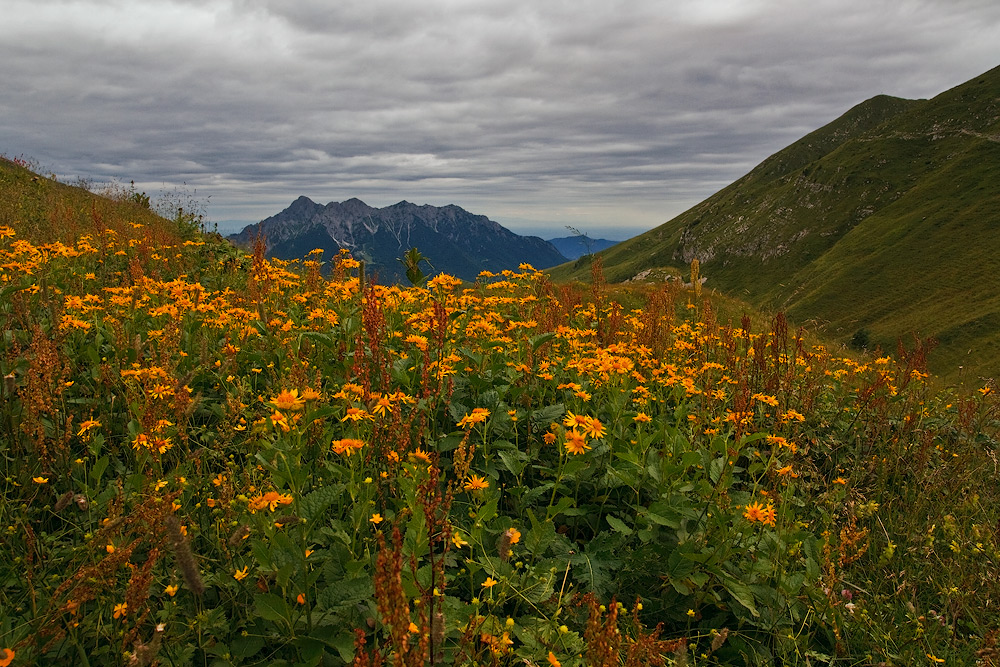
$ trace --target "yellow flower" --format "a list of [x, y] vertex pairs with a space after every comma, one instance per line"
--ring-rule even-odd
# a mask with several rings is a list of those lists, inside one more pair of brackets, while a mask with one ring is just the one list
[[372, 524], [376, 525], [380, 524], [385, 519], [378, 513], [374, 513], [369, 520]]
[[476, 491], [485, 489], [489, 487], [489, 482], [484, 477], [476, 475], [470, 475], [462, 487], [467, 491]]
[[776, 397], [760, 393], [756, 393], [751, 397], [761, 402], [771, 406], [776, 406], [780, 403]]
[[764, 512], [764, 505], [759, 502], [757, 502], [747, 505], [743, 516], [750, 522], [759, 521], [763, 522], [765, 517]]
[[39, 476], [37, 477], [33, 477], [32, 479], [35, 483], [40, 484], [44, 484], [48, 483], [49, 479], [50, 478], [46, 477]]
[[420, 351], [426, 351], [428, 348], [428, 339], [423, 336], [414, 334], [406, 337], [405, 342], [415, 345]]
[[805, 417], [800, 413], [792, 409], [790, 409], [783, 414], [783, 419], [787, 421], [795, 420], [800, 422], [805, 421]]
[[499, 582], [491, 577], [487, 577], [487, 579], [483, 582], [482, 587], [486, 588], [490, 588], [496, 585]]
[[352, 407], [347, 409], [346, 414], [341, 420], [342, 422], [350, 420], [353, 421], [373, 420], [375, 418], [367, 412], [367, 411]]
[[515, 544], [519, 542], [521, 537], [521, 532], [515, 528], [511, 527], [506, 531], [510, 538], [510, 543]]
[[761, 502], [756, 502], [746, 506], [744, 517], [751, 522], [758, 521], [769, 526], [774, 526], [776, 519], [776, 512], [773, 504], [769, 502], [766, 507]]
[[349, 456], [353, 454], [355, 450], [359, 450], [364, 446], [364, 442], [357, 439], [345, 438], [343, 439], [332, 441], [333, 450], [338, 454]]
[[373, 414], [382, 417], [392, 408], [392, 403], [390, 398], [386, 396], [379, 396], [372, 410]]
[[461, 548], [470, 544], [466, 540], [462, 538], [461, 534], [456, 531], [452, 534], [451, 541], [457, 548]]
[[172, 597], [176, 594], [179, 589], [179, 585], [169, 585], [165, 587], [164, 592], [168, 595]]
[[548, 655], [547, 659], [549, 663], [552, 667], [561, 667], [561, 663], [556, 657], [553, 652], [550, 651]]
[[294, 500], [291, 495], [284, 494], [280, 494], [275, 491], [270, 491], [268, 493], [256, 496], [249, 500], [249, 509], [253, 512], [267, 508], [272, 512], [280, 505], [286, 505], [291, 504]]
[[582, 427], [585, 434], [591, 438], [603, 438], [606, 433], [604, 426], [598, 419], [588, 417], [586, 422]]
[[490, 411], [485, 408], [477, 408], [479, 407], [473, 409], [472, 414], [466, 414], [456, 425], [463, 428], [470, 427], [475, 424], [483, 422], [490, 416]]
[[432, 290], [438, 289], [449, 290], [460, 285], [461, 285], [461, 280], [446, 274], [442, 273], [429, 280], [427, 284], [428, 288]]
[[248, 576], [249, 567], [248, 566], [236, 571], [233, 576], [237, 581], [241, 581]]
[[98, 428], [102, 425], [99, 421], [95, 420], [87, 420], [81, 423], [80, 428], [77, 434], [79, 436], [83, 436], [90, 430], [94, 428]]
[[635, 421], [641, 423], [647, 423], [651, 421], [651, 417], [643, 412], [639, 412], [633, 419]]
[[575, 455], [583, 454], [592, 448], [588, 445], [587, 445], [585, 436], [572, 429], [566, 435], [565, 447], [568, 452]]
[[568, 428], [574, 428], [578, 426], [585, 426], [587, 423], [588, 417], [581, 415], [576, 415], [572, 412], [568, 411], [566, 416], [563, 421], [563, 424]]
[[429, 464], [431, 461], [429, 454], [422, 449], [418, 447], [412, 452], [408, 455], [411, 460], [415, 462], [420, 461]]
[[127, 603], [121, 603], [114, 606], [113, 611], [113, 618], [116, 619], [123, 618], [127, 613]]
[[305, 401], [316, 400], [321, 399], [321, 394], [317, 391], [308, 387], [302, 391], [299, 397]]
[[297, 389], [288, 390], [284, 388], [276, 397], [271, 398], [271, 402], [278, 410], [296, 411], [301, 409], [305, 401], [299, 394]]

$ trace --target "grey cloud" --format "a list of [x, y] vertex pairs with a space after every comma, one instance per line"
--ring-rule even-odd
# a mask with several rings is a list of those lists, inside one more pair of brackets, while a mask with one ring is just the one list
[[60, 175], [133, 179], [151, 190], [184, 182], [210, 198], [209, 215], [216, 220], [250, 223], [280, 210], [302, 193], [321, 201], [358, 196], [380, 206], [403, 199], [436, 204], [457, 203], [516, 228], [651, 228], [736, 179], [765, 157], [877, 92], [911, 97], [930, 96], [996, 65], [995, 44], [1000, 42], [1000, 7], [987, 1], [789, 0], [583, 2], [350, 0], [339, 2], [268, 0], [50, 3], [40, 13], [34, 4], [10, 0], [12, 20], [0, 27], [0, 86], [0, 152], [32, 155]]

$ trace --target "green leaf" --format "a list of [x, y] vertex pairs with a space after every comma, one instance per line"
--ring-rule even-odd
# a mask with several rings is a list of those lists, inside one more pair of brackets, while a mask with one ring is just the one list
[[318, 597], [319, 604], [325, 608], [335, 608], [355, 604], [374, 597], [374, 586], [371, 577], [360, 577], [352, 579], [344, 579], [334, 582], [329, 580], [326, 587], [322, 589]]
[[547, 426], [552, 423], [559, 421], [565, 412], [565, 407], [563, 403], [559, 403], [535, 410], [530, 413], [530, 418], [531, 422], [538, 425]]
[[103, 456], [95, 462], [90, 474], [91, 483], [93, 487], [98, 488], [100, 484], [103, 475], [109, 464], [109, 460], [108, 456]]
[[498, 497], [494, 496], [481, 508], [477, 515], [477, 519], [484, 524], [491, 520], [497, 513]]
[[299, 510], [303, 518], [308, 521], [312, 521], [321, 514], [331, 505], [337, 501], [344, 493], [345, 486], [342, 484], [334, 484], [317, 489], [300, 499], [299, 504]]
[[340, 406], [326, 406], [312, 411], [305, 416], [300, 428], [304, 428], [315, 421], [324, 419], [335, 414], [341, 410]]
[[251, 550], [260, 568], [266, 571], [270, 571], [274, 569], [271, 558], [270, 551], [267, 544], [263, 540], [257, 539], [253, 539], [251, 545]]
[[[499, 450], [497, 453], [507, 470], [513, 474], [519, 476], [523, 472], [526, 462], [527, 457], [520, 452], [509, 450]], [[521, 459], [523, 455], [524, 460]]]
[[692, 561], [684, 557], [680, 550], [676, 550], [668, 557], [666, 572], [672, 580], [672, 583], [686, 577], [693, 571], [695, 566]]
[[346, 663], [351, 663], [354, 658], [354, 645], [355, 637], [353, 633], [343, 632], [332, 637], [329, 636], [324, 632], [320, 635], [321, 630], [317, 629], [313, 634], [327, 645], [335, 649], [338, 653], [340, 658]]
[[749, 611], [755, 617], [759, 617], [759, 613], [756, 608], [754, 597], [749, 586], [731, 577], [723, 577], [722, 582], [724, 589], [738, 602]]
[[264, 647], [265, 643], [263, 637], [252, 635], [242, 636], [236, 633], [232, 639], [231, 648], [233, 657], [244, 659], [248, 658], [256, 654]]
[[531, 338], [531, 345], [533, 351], [537, 351], [539, 347], [540, 347], [551, 340], [555, 337], [555, 332], [546, 332]]
[[727, 458], [724, 456], [712, 460], [709, 466], [709, 477], [713, 483], [718, 483], [725, 468]]
[[548, 510], [548, 520], [552, 520], [560, 514], [565, 512], [574, 505], [574, 499], [571, 497], [564, 496], [560, 497], [556, 505]]
[[539, 521], [535, 514], [532, 510], [528, 509], [527, 514], [531, 525], [531, 529], [525, 537], [525, 548], [537, 557], [541, 555], [548, 546], [554, 541], [556, 533], [553, 521]]
[[268, 621], [289, 623], [290, 615], [290, 610], [286, 601], [274, 594], [270, 593], [260, 593], [255, 596], [254, 603], [257, 615], [262, 618]]
[[613, 530], [628, 536], [632, 535], [634, 531], [629, 527], [620, 519], [611, 515], [606, 515], [606, 520]]
[[301, 347], [301, 339], [305, 338], [316, 343], [318, 343], [332, 350], [336, 350], [337, 344], [336, 340], [328, 333], [320, 332], [307, 331], [300, 334], [300, 342], [299, 346]]

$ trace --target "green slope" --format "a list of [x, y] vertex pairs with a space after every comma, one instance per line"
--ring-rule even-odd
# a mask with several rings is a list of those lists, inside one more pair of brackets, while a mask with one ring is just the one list
[[61, 242], [73, 245], [84, 234], [100, 236], [110, 229], [117, 232], [130, 225], [140, 224], [146, 227], [149, 243], [166, 243], [191, 237], [197, 226], [190, 216], [180, 216], [175, 220], [166, 220], [149, 208], [149, 199], [135, 189], [121, 188], [108, 197], [95, 194], [83, 188], [67, 185], [35, 173], [25, 164], [0, 156], [0, 226], [8, 226], [17, 229], [21, 237], [34, 242]]
[[[880, 95], [855, 107], [840, 118], [772, 156], [740, 180], [662, 226], [602, 253], [608, 280], [626, 280], [642, 270], [659, 266], [683, 268], [696, 256], [709, 286], [740, 296], [759, 306], [785, 310], [794, 322], [815, 324], [823, 333], [845, 342], [861, 329], [869, 332], [873, 343], [893, 350], [898, 337], [933, 336], [941, 343], [930, 359], [934, 371], [953, 376], [961, 365], [983, 375], [1000, 375], [1000, 185], [1000, 71], [999, 67], [928, 101], [909, 101]], [[584, 267], [565, 265], [551, 272], [555, 278], [583, 277]]]

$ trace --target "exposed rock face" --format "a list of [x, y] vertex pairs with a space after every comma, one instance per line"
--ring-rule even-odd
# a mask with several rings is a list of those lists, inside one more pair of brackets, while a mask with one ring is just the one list
[[384, 283], [403, 279], [403, 269], [396, 260], [409, 248], [417, 247], [433, 266], [435, 272], [443, 272], [471, 281], [483, 270], [498, 272], [507, 269], [516, 270], [521, 263], [529, 263], [539, 270], [567, 261], [553, 245], [537, 237], [517, 235], [484, 216], [472, 214], [457, 206], [419, 206], [405, 201], [383, 208], [373, 208], [357, 198], [320, 205], [303, 196], [298, 198], [286, 209], [228, 238], [238, 245], [248, 247], [260, 233], [264, 236], [269, 256], [285, 259], [301, 258], [313, 249], [322, 248], [328, 257], [346, 247], [358, 258], [367, 260], [370, 271], [376, 273]]

